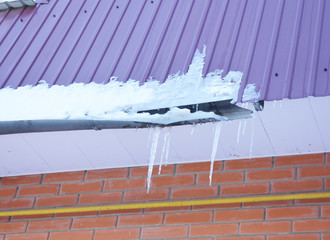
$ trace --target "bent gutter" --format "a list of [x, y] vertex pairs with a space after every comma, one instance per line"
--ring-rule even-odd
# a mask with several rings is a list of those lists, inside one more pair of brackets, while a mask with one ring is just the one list
[[[141, 128], [175, 126], [189, 124], [193, 124], [219, 121], [214, 118], [205, 118], [203, 119], [184, 120], [182, 121], [174, 122], [167, 124], [163, 124], [148, 122], [132, 121], [110, 120], [99, 120], [85, 119], [87, 120], [70, 119], [28, 120], [0, 121], [0, 135], [19, 133], [42, 132], [61, 131], [84, 130], [120, 129], [125, 128]], [[226, 118], [228, 120], [232, 120], [242, 118], [248, 118], [253, 111], [246, 109], [237, 106], [231, 103], [231, 100], [222, 100], [224, 101], [219, 101], [195, 104], [180, 106], [176, 106], [181, 109], [188, 109], [191, 113], [195, 113], [197, 111], [212, 112], [219, 116]], [[164, 114], [170, 110], [170, 107], [166, 108], [156, 109], [142, 111], [138, 111], [138, 113], [149, 113], [150, 115], [157, 114]]]
[[144, 203], [123, 204], [113, 205], [94, 206], [82, 207], [47, 209], [22, 210], [20, 211], [8, 211], [0, 212], [0, 217], [13, 216], [41, 215], [46, 214], [70, 213], [85, 212], [116, 210], [139, 209], [149, 208], [170, 207], [192, 206], [221, 204], [236, 203], [261, 202], [273, 201], [284, 200], [292, 200], [313, 199], [330, 198], [330, 192], [323, 192], [319, 193], [304, 193], [300, 194], [280, 195], [257, 196], [253, 197], [227, 198], [197, 200], [175, 201]]
[[104, 129], [127, 128], [139, 128], [152, 127], [157, 125], [150, 123], [139, 122], [133, 121], [122, 121], [100, 120], [70, 120], [29, 120], [7, 121], [0, 121], [0, 135], [9, 134], [19, 133], [42, 132], [61, 131], [84, 130], [100, 130]]

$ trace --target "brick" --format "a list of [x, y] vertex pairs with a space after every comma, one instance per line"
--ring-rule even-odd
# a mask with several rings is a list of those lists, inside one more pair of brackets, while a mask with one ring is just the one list
[[330, 176], [330, 165], [325, 165], [327, 166], [322, 166], [306, 167], [302, 167], [298, 169], [298, 176], [299, 178], [312, 177], [326, 177]]
[[262, 181], [269, 180], [288, 179], [293, 179], [295, 174], [295, 172], [294, 168], [286, 168], [282, 169], [277, 169], [265, 170], [251, 171], [247, 171], [246, 176], [246, 181]]
[[321, 206], [321, 217], [323, 217], [330, 218], [330, 205], [324, 205], [326, 206]]
[[[8, 235], [6, 236], [6, 240], [24, 240], [28, 239], [33, 240], [47, 240], [48, 238], [48, 233], [29, 233], [27, 234], [16, 234]], [[1, 240], [1, 236], [0, 238]]]
[[95, 182], [90, 182], [74, 183], [62, 184], [61, 193], [64, 194], [81, 193], [96, 192], [100, 192], [102, 189], [103, 182], [102, 181], [99, 181]]
[[259, 183], [250, 183], [238, 184], [234, 184], [222, 185], [221, 188], [221, 195], [239, 195], [258, 194], [264, 194], [269, 192], [269, 183], [265, 182], [261, 182]]
[[207, 236], [226, 235], [236, 235], [238, 232], [238, 224], [234, 223], [229, 223], [231, 224], [217, 224], [197, 225], [191, 225], [190, 230], [190, 235], [188, 236]]
[[14, 197], [17, 189], [16, 187], [13, 187], [9, 188], [1, 188], [0, 191], [0, 198], [9, 198]]
[[72, 217], [70, 218], [75, 217], [81, 217], [96, 216], [98, 215], [98, 211], [94, 211], [92, 212], [84, 212], [68, 213], [59, 213], [55, 214], [55, 218]]
[[169, 193], [169, 189], [157, 189], [153, 190], [150, 190], [148, 194], [145, 190], [128, 191], [124, 193], [124, 200], [125, 202], [134, 201], [138, 201], [155, 200], [159, 200], [168, 199]]
[[280, 221], [276, 222], [255, 222], [241, 223], [240, 228], [240, 233], [243, 234], [261, 234], [280, 233], [284, 233], [291, 232], [291, 222], [289, 221]]
[[212, 221], [212, 217], [213, 213], [210, 211], [205, 211], [203, 212], [199, 212], [173, 213], [166, 213], [165, 220], [165, 224], [169, 225], [170, 224], [182, 224], [201, 223], [207, 223]]
[[323, 236], [322, 240], [330, 240], [330, 233], [323, 233], [322, 236]]
[[206, 187], [198, 187], [180, 188], [176, 188], [172, 189], [171, 199], [186, 198], [190, 198], [209, 197], [213, 197], [218, 196], [218, 187], [216, 186], [208, 186]]
[[330, 231], [330, 219], [314, 219], [312, 220], [297, 220], [293, 221], [293, 232], [313, 232]]
[[195, 176], [193, 175], [183, 175], [179, 176], [169, 176], [159, 177], [155, 177], [151, 179], [151, 187], [153, 188], [170, 187], [183, 186], [187, 186], [194, 185], [195, 181]]
[[86, 180], [99, 180], [108, 179], [123, 178], [127, 178], [128, 176], [128, 168], [114, 168], [116, 169], [111, 169], [97, 170], [87, 171]]
[[272, 166], [272, 159], [270, 158], [256, 158], [254, 159], [247, 159], [237, 160], [225, 161], [225, 165], [224, 170], [239, 170], [250, 169], [267, 168], [271, 168]]
[[191, 209], [191, 207], [189, 206], [182, 206], [178, 207], [165, 207], [151, 208], [147, 208], [146, 207], [145, 212], [149, 213], [147, 212], [165, 212], [182, 211], [186, 211]]
[[0, 235], [0, 240], [4, 240], [5, 235], [4, 237], [4, 235]]
[[298, 180], [290, 181], [276, 182], [272, 182], [272, 191], [273, 193], [286, 192], [290, 192], [309, 191], [322, 190], [323, 188], [322, 180], [320, 179], [314, 179], [310, 180]]
[[268, 208], [266, 211], [266, 219], [268, 220], [281, 219], [286, 219], [305, 218], [317, 218], [319, 209], [317, 206], [308, 206], [304, 207], [288, 207]]
[[294, 204], [293, 200], [276, 200], [278, 201], [274, 201], [258, 202], [249, 202], [243, 203], [243, 207], [261, 207], [278, 206], [290, 206]]
[[26, 208], [30, 208], [32, 207], [34, 202], [34, 198], [20, 198], [16, 199], [0, 199], [0, 209], [11, 210], [9, 209]]
[[269, 235], [267, 239], [268, 240], [298, 240], [296, 239], [303, 240], [319, 240], [320, 238], [319, 234], [291, 234], [287, 235]]
[[160, 227], [146, 227], [142, 228], [142, 238], [149, 238], [153, 239], [158, 238], [165, 238], [182, 237], [186, 237], [188, 232], [188, 226], [164, 226]]
[[30, 221], [29, 224], [27, 231], [30, 232], [49, 231], [64, 230], [68, 230], [70, 227], [71, 223], [71, 219], [59, 219], [57, 220], [48, 220], [34, 221]]
[[57, 232], [51, 232], [50, 235], [49, 240], [71, 240], [75, 239], [84, 240], [92, 240], [93, 238], [93, 231], [91, 230], [87, 230], [89, 231], [75, 231]]
[[42, 185], [26, 186], [22, 186], [20, 187], [18, 192], [18, 196], [26, 196], [45, 195], [52, 195], [57, 194], [59, 189], [59, 185], [57, 184], [53, 184], [49, 185]]
[[[148, 167], [133, 167], [135, 168], [131, 168], [130, 174], [130, 178], [140, 177], [144, 177], [146, 178], [148, 174]], [[174, 173], [174, 165], [168, 165], [166, 166], [162, 166], [161, 172], [160, 175], [173, 175]], [[158, 175], [159, 165], [158, 167], [157, 165], [153, 167], [152, 175], [154, 176]]]
[[43, 183], [51, 183], [64, 182], [83, 181], [84, 173], [84, 171], [74, 171], [76, 172], [71, 172], [55, 173], [45, 174], [43, 179]]
[[220, 209], [237, 208], [241, 208], [241, 203], [229, 203], [227, 204], [218, 204], [202, 205], [198, 206], [198, 205], [192, 207], [194, 211], [195, 210], [209, 210]]
[[146, 179], [144, 178], [140, 178], [138, 179], [129, 179], [115, 180], [107, 181], [105, 185], [104, 191], [122, 190], [135, 189], [133, 190], [140, 189], [145, 189], [147, 185], [146, 184]]
[[[8, 222], [10, 219], [10, 217], [0, 217], [0, 222]], [[1, 238], [0, 237], [0, 239], [1, 239]]]
[[292, 166], [310, 165], [323, 164], [324, 162], [324, 158], [323, 154], [310, 154], [306, 155], [302, 155], [286, 156], [276, 157], [275, 160], [275, 167]]
[[[191, 163], [181, 164], [177, 165], [177, 169], [176, 174], [193, 173], [205, 172], [209, 172], [210, 170], [210, 162], [200, 162], [198, 163]], [[222, 161], [215, 161], [213, 170], [214, 172], [219, 171], [221, 171], [222, 167]]]
[[187, 240], [197, 240], [195, 239], [200, 240], [213, 240], [213, 238], [174, 238], [170, 240], [184, 240], [182, 239]]
[[264, 218], [264, 209], [239, 209], [235, 210], [226, 210], [216, 211], [215, 214], [214, 222], [237, 222], [244, 221], [263, 220]]
[[31, 215], [23, 216], [25, 215], [21, 216], [12, 216], [11, 221], [22, 220], [35, 220], [48, 219], [52, 218], [53, 214], [42, 214], [38, 215]]
[[18, 233], [25, 232], [27, 224], [27, 222], [8, 222], [6, 223], [0, 223], [0, 233]]
[[330, 198], [323, 198], [319, 199], [307, 199], [295, 200], [295, 204], [297, 205], [302, 204], [315, 204], [326, 203], [330, 203]]
[[[219, 173], [213, 173], [212, 178], [212, 184], [231, 183], [237, 182], [241, 182], [243, 181], [244, 173], [242, 172], [223, 172]], [[197, 177], [197, 184], [200, 185], [209, 184], [209, 174], [198, 174]]]
[[65, 195], [67, 196], [62, 196], [44, 197], [38, 197], [36, 203], [36, 207], [40, 207], [59, 206], [63, 206], [74, 205], [77, 203], [78, 195]]
[[140, 229], [138, 228], [129, 228], [125, 229], [114, 229], [100, 230], [96, 230], [94, 240], [100, 240], [119, 239], [139, 239]]
[[82, 194], [80, 195], [79, 204], [84, 204], [101, 203], [107, 203], [120, 202], [122, 199], [122, 193], [120, 192], [111, 192], [109, 193], [100, 193], [86, 194]]
[[3, 177], [1, 180], [1, 185], [4, 186], [20, 185], [27, 184], [39, 184], [41, 181], [41, 175], [30, 175], [26, 176], [22, 176], [8, 177]]
[[215, 240], [265, 240], [265, 237], [263, 236], [242, 236], [240, 237], [227, 237], [215, 238]]
[[143, 213], [143, 209], [125, 209], [121, 210], [111, 210], [101, 211], [100, 210], [99, 215], [115, 215], [132, 214], [139, 214]]
[[162, 223], [164, 214], [145, 214], [143, 215], [135, 215], [119, 216], [118, 223], [118, 227], [129, 226], [135, 226], [154, 225], [161, 225]]
[[108, 217], [94, 217], [78, 218], [74, 219], [73, 222], [72, 229], [85, 229], [104, 228], [108, 228], [115, 227], [117, 218], [118, 217], [112, 216]]

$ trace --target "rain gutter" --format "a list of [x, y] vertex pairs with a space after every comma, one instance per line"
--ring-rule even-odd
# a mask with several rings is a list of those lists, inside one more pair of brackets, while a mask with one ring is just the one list
[[[146, 128], [158, 126], [160, 127], [184, 125], [217, 121], [217, 119], [211, 118], [205, 118], [201, 119], [194, 119], [184, 120], [167, 124], [161, 124], [150, 122], [132, 121], [110, 120], [95, 120], [89, 119], [83, 120], [65, 119], [59, 120], [55, 119], [43, 120], [27, 120], [5, 121], [0, 121], [0, 135], [20, 133], [41, 132], [63, 131], [84, 130], [120, 129], [127, 128]], [[237, 106], [231, 103], [231, 100], [219, 101], [177, 106], [173, 106], [182, 109], [189, 109], [192, 114], [198, 111], [208, 112], [212, 112], [219, 116], [223, 117], [227, 120], [231, 120], [243, 118], [249, 118], [252, 112], [252, 111]], [[150, 115], [157, 114], [164, 114], [169, 111], [171, 107], [166, 108], [154, 109], [149, 110], [139, 111], [137, 113], [149, 113]]]

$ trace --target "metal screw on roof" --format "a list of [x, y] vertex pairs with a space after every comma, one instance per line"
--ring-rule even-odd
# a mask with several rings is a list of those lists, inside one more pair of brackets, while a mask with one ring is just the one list
[[117, 4], [116, 8], [118, 9], [119, 7]]
[[279, 74], [277, 73], [275, 73], [275, 75], [277, 78]]
[[324, 68], [324, 72], [327, 72], [328, 70], [328, 68]]

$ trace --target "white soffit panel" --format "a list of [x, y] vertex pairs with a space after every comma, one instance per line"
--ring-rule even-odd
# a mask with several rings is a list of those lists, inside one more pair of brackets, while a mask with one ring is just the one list
[[[11, 176], [29, 174], [84, 170], [123, 167], [144, 166], [148, 165], [154, 129], [117, 129], [99, 131], [91, 130], [0, 135], [0, 176]], [[265, 107], [263, 111], [254, 114], [254, 118], [221, 123], [221, 132], [217, 149], [216, 160], [230, 160], [248, 158], [330, 152], [330, 130], [329, 126], [330, 118], [330, 97], [318, 97], [293, 100], [286, 100], [274, 102], [265, 102]], [[217, 123], [209, 123], [200, 125], [172, 127], [170, 132], [170, 147], [168, 163], [180, 163], [210, 161], [213, 146], [214, 134]], [[166, 129], [163, 129], [160, 134], [155, 161], [158, 165], [161, 156]], [[252, 109], [252, 103], [247, 107]]]

